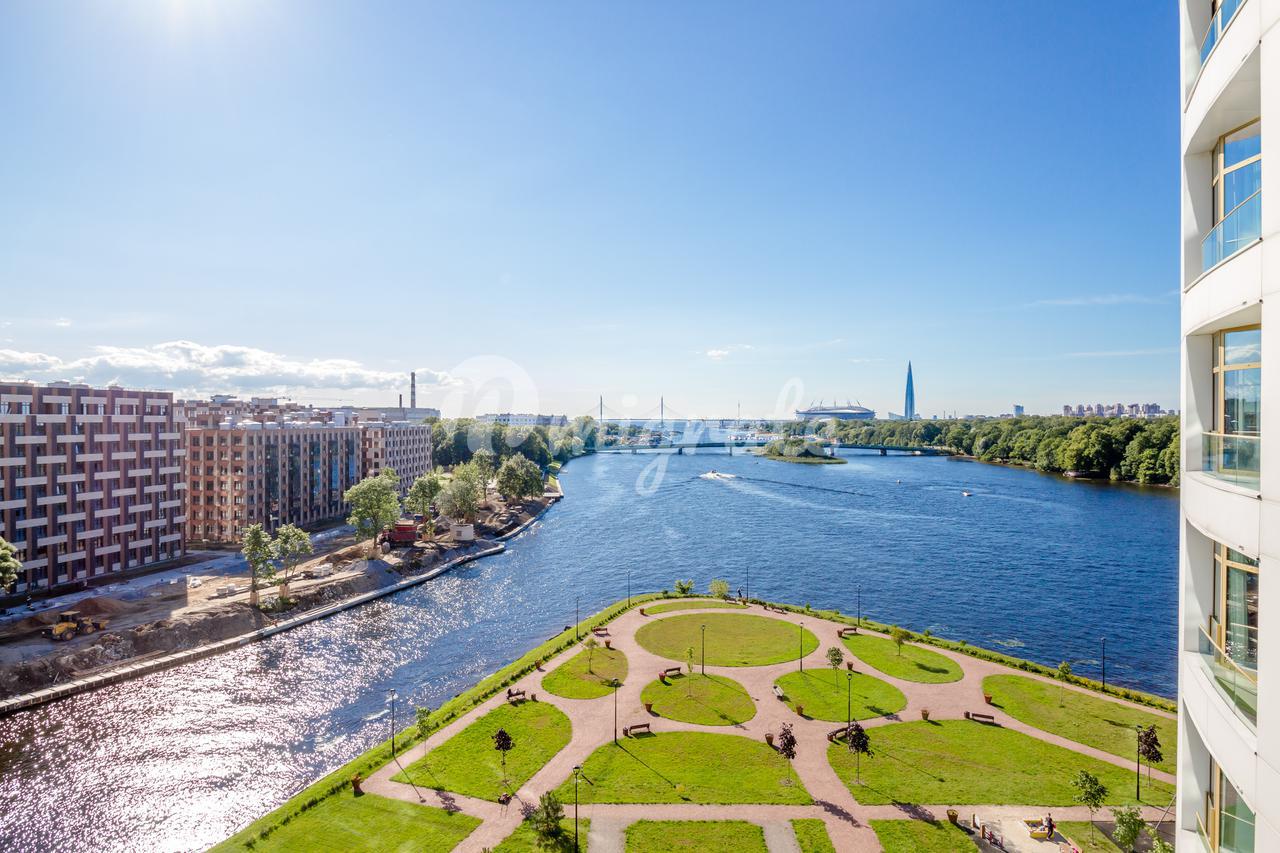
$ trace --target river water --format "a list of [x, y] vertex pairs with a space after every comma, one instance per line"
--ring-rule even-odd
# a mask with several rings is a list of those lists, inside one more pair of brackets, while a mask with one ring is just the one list
[[[576, 460], [562, 472], [567, 497], [500, 556], [476, 562], [426, 584], [251, 646], [0, 720], [0, 850], [188, 851], [206, 848], [388, 735], [391, 724], [385, 693], [395, 687], [401, 725], [415, 703], [434, 706], [573, 622], [575, 603], [587, 614], [633, 591], [671, 588], [676, 578], [692, 578], [701, 591], [717, 576], [760, 597], [856, 612], [859, 585], [864, 616], [994, 648], [1051, 665], [1067, 659], [1079, 674], [1098, 675], [1099, 637], [1107, 637], [1107, 680], [1172, 696], [1176, 679], [1177, 492], [1065, 480], [1028, 471], [940, 457], [886, 456], [845, 451], [849, 465], [794, 465], [723, 453], [602, 455]], [[699, 477], [710, 469], [737, 475], [733, 480]]]

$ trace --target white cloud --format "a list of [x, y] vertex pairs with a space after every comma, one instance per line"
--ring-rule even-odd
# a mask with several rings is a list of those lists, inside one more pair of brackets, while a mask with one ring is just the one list
[[[187, 395], [270, 392], [279, 394], [317, 389], [397, 391], [407, 385], [407, 373], [375, 370], [350, 359], [300, 360], [262, 349], [232, 345], [204, 345], [188, 341], [172, 341], [145, 347], [94, 346], [92, 355], [69, 360], [43, 353], [0, 349], [0, 375], [39, 381], [67, 380], [95, 385], [117, 384], [128, 387], [164, 389]], [[420, 389], [453, 385], [454, 381], [447, 373], [419, 367], [416, 378]]]
[[722, 361], [735, 352], [754, 349], [752, 345], [742, 344], [724, 346], [719, 348], [710, 348], [700, 353], [713, 361]]
[[72, 322], [69, 318], [62, 317], [55, 320], [53, 324], [55, 327], [62, 328], [67, 328], [71, 326]]
[[722, 360], [730, 354], [730, 349], [709, 349], [705, 351], [705, 355], [713, 361], [718, 361]]

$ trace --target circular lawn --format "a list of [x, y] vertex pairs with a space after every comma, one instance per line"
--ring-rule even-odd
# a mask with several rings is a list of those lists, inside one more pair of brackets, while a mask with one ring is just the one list
[[740, 684], [726, 677], [693, 673], [668, 678], [665, 683], [660, 679], [645, 686], [641, 697], [643, 702], [652, 704], [654, 713], [665, 718], [701, 725], [732, 725], [744, 722], [755, 716], [756, 709], [751, 697]]
[[729, 613], [680, 614], [650, 622], [637, 631], [635, 638], [640, 645], [656, 655], [676, 661], [687, 662], [687, 650], [692, 649], [695, 666], [702, 662], [703, 636], [701, 626], [705, 625], [705, 663], [716, 666], [757, 666], [774, 664], [796, 659], [801, 654], [808, 655], [818, 647], [818, 638], [807, 629], [785, 621], [747, 614]]
[[893, 714], [903, 709], [907, 703], [905, 695], [894, 686], [869, 675], [841, 670], [822, 669], [791, 672], [777, 679], [775, 683], [783, 690], [786, 704], [793, 710], [802, 705], [804, 716], [825, 721], [844, 722], [851, 709], [852, 719], [860, 720]]

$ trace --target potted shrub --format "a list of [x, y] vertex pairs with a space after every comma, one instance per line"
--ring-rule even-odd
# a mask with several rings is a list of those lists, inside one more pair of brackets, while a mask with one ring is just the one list
[[359, 772], [352, 776], [350, 781], [352, 786], [354, 796], [361, 796], [363, 793], [361, 786], [363, 778]]
[[647, 616], [645, 608], [641, 607], [643, 608], [639, 608], [639, 612], [641, 616]]
[[765, 733], [765, 739], [768, 746], [772, 748], [774, 745], [774, 735], [771, 731]]
[[801, 704], [796, 704], [796, 713], [803, 717], [804, 715], [803, 710], [804, 706]]
[[993, 698], [992, 694], [984, 693], [984, 700], [986, 704], [991, 705], [993, 704]]
[[653, 702], [644, 702], [646, 712], [652, 715], [654, 714], [653, 709]]
[[930, 712], [927, 708], [922, 708], [920, 712], [922, 720], [927, 721], [929, 720], [929, 716]]
[[947, 810], [946, 814], [950, 823], [958, 825], [958, 812], [952, 808]]
[[846, 660], [846, 666], [848, 670], [848, 671], [852, 672], [853, 670], [853, 662], [852, 660], [848, 660], [847, 662]]
[[606, 638], [604, 641], [604, 644], [606, 649], [610, 649], [612, 648], [610, 639]]

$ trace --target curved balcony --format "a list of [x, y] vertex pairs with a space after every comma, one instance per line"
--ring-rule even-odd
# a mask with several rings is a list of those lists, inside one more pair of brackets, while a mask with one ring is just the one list
[[1206, 272], [1259, 240], [1261, 236], [1261, 191], [1259, 190], [1244, 200], [1226, 215], [1202, 240], [1202, 274]]
[[1242, 666], [1207, 633], [1201, 626], [1198, 630], [1198, 656], [1211, 681], [1238, 717], [1252, 729], [1256, 729], [1257, 719], [1258, 687], [1257, 673]]
[[1201, 67], [1205, 64], [1238, 11], [1244, 4], [1245, 0], [1225, 0], [1210, 22], [1199, 52]]
[[1215, 479], [1256, 492], [1260, 485], [1260, 437], [1251, 435], [1204, 433], [1202, 437], [1202, 471]]

